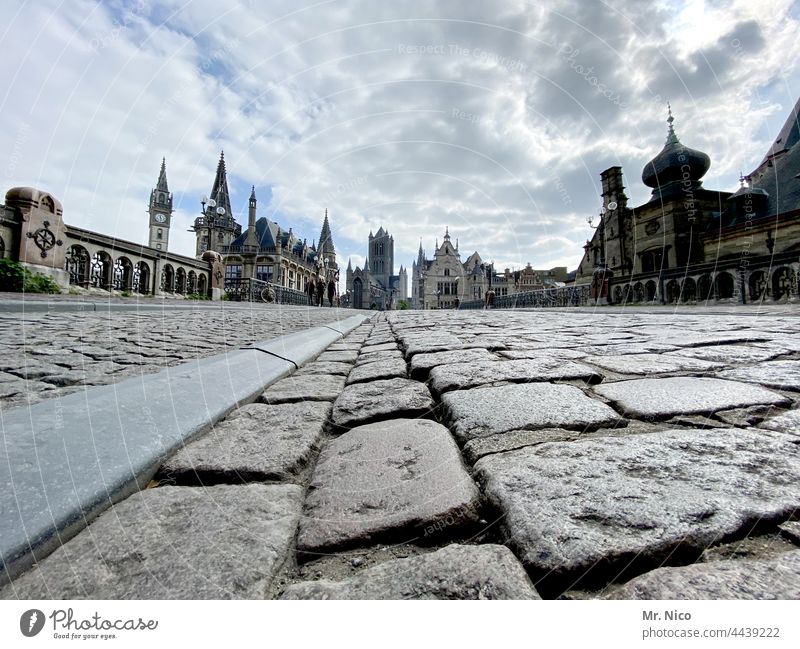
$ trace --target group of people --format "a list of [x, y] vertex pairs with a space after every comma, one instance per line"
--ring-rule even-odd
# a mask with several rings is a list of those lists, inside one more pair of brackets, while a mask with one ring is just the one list
[[334, 302], [336, 295], [336, 284], [333, 278], [329, 279], [327, 285], [321, 275], [317, 275], [308, 281], [306, 289], [309, 299], [309, 304], [323, 307], [326, 290], [330, 308], [334, 306]]

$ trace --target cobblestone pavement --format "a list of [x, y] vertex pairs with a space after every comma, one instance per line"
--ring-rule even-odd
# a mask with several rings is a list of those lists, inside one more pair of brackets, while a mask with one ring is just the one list
[[800, 346], [796, 317], [652, 313], [522, 312], [393, 312], [364, 324], [293, 375], [268, 387], [262, 396], [165, 461], [151, 487], [121, 503], [2, 591], [3, 597], [433, 598], [800, 598]]
[[340, 309], [258, 305], [252, 306], [199, 304], [194, 308], [187, 308], [184, 301], [180, 306], [141, 310], [38, 313], [0, 313], [0, 408], [5, 409], [80, 390], [87, 386], [115, 383], [130, 376], [159, 371], [165, 367], [215, 354], [254, 341], [272, 338], [347, 317], [355, 312]]

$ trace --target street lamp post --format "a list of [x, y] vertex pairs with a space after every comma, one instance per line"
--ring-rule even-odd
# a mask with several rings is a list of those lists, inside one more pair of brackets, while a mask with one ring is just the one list
[[[204, 226], [208, 233], [208, 241], [206, 250], [212, 250], [213, 242], [213, 231], [217, 217], [221, 219], [225, 216], [226, 212], [225, 208], [217, 205], [215, 199], [209, 199], [204, 196], [201, 200], [201, 213], [204, 218]], [[197, 226], [190, 231], [197, 232]]]

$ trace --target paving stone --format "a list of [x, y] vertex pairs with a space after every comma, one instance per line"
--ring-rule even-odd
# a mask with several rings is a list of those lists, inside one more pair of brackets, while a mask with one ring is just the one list
[[435, 393], [442, 394], [450, 390], [465, 389], [500, 382], [525, 382], [578, 379], [590, 382], [598, 382], [601, 377], [593, 370], [587, 366], [557, 358], [547, 357], [536, 359], [508, 360], [499, 362], [493, 361], [481, 361], [437, 366], [430, 371], [431, 385]]
[[504, 358], [515, 360], [522, 359], [556, 358], [563, 359], [576, 359], [584, 357], [588, 355], [583, 351], [571, 348], [541, 348], [537, 349], [518, 349], [502, 350], [497, 353]]
[[715, 417], [729, 427], [747, 427], [757, 425], [770, 416], [780, 411], [771, 406], [752, 406], [745, 408], [740, 408], [716, 412]]
[[417, 354], [412, 357], [411, 362], [411, 377], [423, 379], [427, 377], [431, 369], [439, 365], [459, 363], [463, 362], [474, 363], [478, 362], [499, 361], [499, 357], [486, 349], [466, 349], [468, 350], [449, 351]]
[[350, 350], [351, 351], [340, 351], [324, 352], [317, 357], [316, 362], [333, 362], [354, 363], [358, 355], [358, 352]]
[[367, 383], [358, 383], [346, 386], [334, 403], [333, 412], [333, 423], [340, 427], [350, 427], [371, 421], [379, 418], [428, 415], [435, 405], [428, 389], [424, 384], [406, 379], [396, 378], [385, 380], [378, 380]]
[[1, 599], [257, 599], [265, 597], [275, 576], [289, 558], [302, 504], [302, 489], [295, 485], [223, 485], [208, 488], [166, 487], [144, 490], [119, 503], [101, 516], [86, 529], [0, 591]]
[[356, 365], [347, 378], [347, 385], [351, 384], [376, 380], [395, 378], [407, 378], [407, 368], [405, 360], [401, 357], [388, 360], [379, 361], [358, 365]]
[[338, 362], [325, 362], [315, 361], [300, 368], [293, 376], [297, 376], [309, 374], [316, 375], [327, 374], [343, 376], [347, 376], [354, 366], [350, 363]]
[[800, 546], [800, 521], [788, 521], [778, 526], [781, 533], [783, 535], [794, 543]]
[[199, 439], [188, 444], [164, 463], [158, 476], [184, 484], [213, 484], [223, 482], [233, 483], [272, 480], [293, 480], [306, 465], [322, 433], [331, 409], [331, 405], [321, 401], [276, 405], [252, 404], [240, 408]]
[[668, 378], [635, 379], [604, 384], [593, 387], [596, 393], [613, 402], [617, 408], [627, 416], [663, 418], [681, 414], [711, 414], [718, 410], [740, 408], [755, 405], [768, 405], [789, 406], [790, 400], [777, 393], [758, 387], [742, 383], [713, 378], [693, 377], [672, 377]]
[[677, 346], [664, 344], [656, 342], [647, 342], [620, 344], [598, 345], [587, 345], [576, 342], [571, 343], [586, 355], [607, 356], [611, 356], [623, 354], [634, 354], [657, 353], [668, 352], [679, 349]]
[[371, 353], [385, 351], [399, 351], [399, 346], [393, 337], [381, 337], [376, 340], [384, 341], [386, 342], [373, 342], [371, 338], [364, 342], [364, 346], [362, 349], [362, 353]]
[[401, 360], [405, 362], [403, 354], [399, 351], [385, 351], [365, 353], [360, 354], [355, 363], [356, 366], [381, 361], [386, 361]]
[[267, 388], [258, 400], [262, 402], [274, 404], [308, 401], [334, 401], [344, 387], [345, 382], [343, 376], [330, 374], [304, 374], [300, 375], [295, 373], [288, 377], [280, 380]]
[[468, 464], [473, 464], [482, 457], [492, 454], [499, 453], [548, 442], [559, 441], [574, 441], [581, 436], [581, 432], [555, 428], [530, 431], [511, 431], [504, 433], [472, 439], [465, 444], [462, 450], [464, 457]]
[[442, 400], [455, 433], [461, 441], [517, 430], [532, 430], [557, 427], [578, 430], [593, 429], [604, 426], [624, 425], [624, 420], [606, 404], [588, 397], [575, 386], [541, 383], [532, 383], [456, 391], [445, 394]]
[[719, 377], [757, 383], [779, 389], [794, 391], [800, 391], [800, 360], [778, 360], [770, 362], [764, 362], [757, 365], [728, 370], [718, 373]]
[[772, 600], [776, 599], [795, 600], [800, 599], [800, 550], [785, 553], [769, 559], [724, 561], [697, 564], [681, 567], [667, 567], [654, 570], [630, 581], [610, 595], [607, 599], [652, 600]]
[[349, 546], [371, 544], [384, 539], [406, 540], [424, 533], [426, 527], [449, 536], [477, 521], [479, 496], [476, 485], [466, 472], [458, 450], [448, 430], [440, 424], [427, 420], [395, 419], [358, 427], [329, 442], [321, 451], [308, 492], [298, 539], [298, 550], [318, 552]]
[[588, 356], [582, 360], [613, 372], [624, 374], [644, 375], [684, 371], [705, 371], [723, 368], [722, 364], [686, 357], [661, 354], [627, 354], [612, 356]]
[[787, 518], [800, 506], [800, 452], [789, 436], [765, 430], [672, 430], [636, 435], [581, 440], [568, 443], [548, 443], [481, 458], [474, 467], [488, 500], [504, 514], [503, 525], [511, 545], [526, 567], [542, 574], [554, 571], [549, 577], [582, 576], [595, 567], [600, 573], [599, 578], [614, 576], [633, 560], [659, 563], [676, 556], [676, 548], [699, 551], [729, 536], [749, 534], [754, 523]]
[[435, 552], [405, 559], [394, 559], [364, 570], [352, 578], [338, 582], [328, 581], [304, 582], [288, 586], [281, 599], [348, 600], [508, 600], [540, 599], [521, 565], [505, 546], [488, 544], [476, 546], [452, 544]]
[[745, 345], [720, 345], [680, 349], [669, 355], [674, 355], [724, 363], [727, 365], [734, 364], [757, 363], [773, 359], [782, 353], [778, 350]]
[[795, 435], [800, 436], [800, 410], [794, 409], [766, 420], [760, 423], [759, 427]]

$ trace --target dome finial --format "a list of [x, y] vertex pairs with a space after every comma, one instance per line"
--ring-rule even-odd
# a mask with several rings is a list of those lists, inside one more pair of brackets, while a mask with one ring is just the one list
[[673, 127], [674, 117], [671, 110], [671, 106], [668, 101], [668, 116], [667, 120], [668, 126], [668, 130], [667, 143], [679, 143], [678, 139]]

